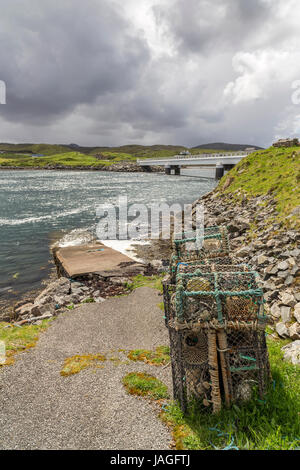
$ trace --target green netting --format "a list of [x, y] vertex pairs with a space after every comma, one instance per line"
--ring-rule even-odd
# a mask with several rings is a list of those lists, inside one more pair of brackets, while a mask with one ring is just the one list
[[214, 227], [205, 229], [203, 236], [196, 237], [194, 232], [192, 237], [188, 237], [186, 233], [179, 238], [173, 238], [174, 253], [178, 260], [191, 260], [207, 258], [211, 258], [227, 256], [229, 253], [229, 246], [228, 233], [226, 227]]
[[226, 321], [241, 321], [245, 322], [264, 321], [266, 318], [263, 307], [264, 303], [262, 290], [257, 285], [257, 278], [258, 274], [255, 272], [224, 272], [204, 273], [200, 269], [190, 273], [181, 273], [177, 274], [175, 309], [175, 315], [179, 322], [209, 322], [216, 319], [221, 325]]

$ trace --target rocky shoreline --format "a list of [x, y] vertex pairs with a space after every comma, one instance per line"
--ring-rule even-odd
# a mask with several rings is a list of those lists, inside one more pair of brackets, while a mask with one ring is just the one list
[[[108, 165], [86, 166], [75, 166], [56, 164], [52, 164], [41, 167], [33, 167], [5, 166], [0, 166], [0, 170], [17, 170], [21, 171], [26, 170], [48, 170], [71, 171], [99, 171], [122, 172], [127, 172], [131, 173], [138, 172], [144, 172], [143, 168], [136, 164], [124, 162], [116, 164]], [[165, 168], [157, 166], [158, 167], [151, 167], [149, 172], [158, 173], [163, 173]]]

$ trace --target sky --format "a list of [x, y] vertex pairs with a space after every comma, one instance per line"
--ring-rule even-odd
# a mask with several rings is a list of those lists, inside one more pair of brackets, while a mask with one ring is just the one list
[[[165, 144], [192, 146], [213, 142], [239, 143], [267, 147], [277, 138], [300, 136], [300, 93], [295, 97], [300, 88], [300, 0], [12, 0], [0, 0], [0, 86], [0, 142], [17, 142], [74, 143], [91, 146], [116, 146], [136, 143], [144, 145]], [[2, 100], [4, 85], [6, 89], [6, 105]]]

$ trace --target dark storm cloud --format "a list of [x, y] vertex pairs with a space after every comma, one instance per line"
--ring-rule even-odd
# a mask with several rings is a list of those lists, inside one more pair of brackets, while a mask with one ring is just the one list
[[[273, 19], [276, 12], [275, 2], [272, 4], [263, 0], [190, 0], [186, 2], [175, 0], [171, 8], [164, 6], [156, 5], [153, 9], [158, 24], [166, 25], [169, 33], [172, 37], [179, 53], [203, 54], [225, 50], [237, 46], [242, 47], [244, 43], [251, 47], [261, 45], [264, 40], [262, 30], [268, 28], [268, 22]], [[271, 40], [269, 35], [266, 40]]]
[[[7, 83], [7, 105], [0, 105], [0, 141], [26, 141], [75, 142], [86, 145], [119, 145], [129, 143], [153, 144], [157, 143], [195, 145], [215, 141], [232, 141], [267, 146], [277, 134], [287, 133], [286, 123], [290, 123], [290, 132], [300, 132], [299, 107], [291, 105], [291, 85], [293, 80], [300, 79], [300, 61], [295, 52], [299, 50], [299, 26], [300, 0], [36, 0], [0, 0], [0, 79]], [[147, 14], [138, 15], [145, 6], [150, 9]]]
[[6, 82], [8, 106], [0, 111], [5, 118], [15, 121], [26, 120], [26, 123], [44, 124], [60, 116], [71, 112], [74, 107], [82, 103], [92, 103], [100, 96], [126, 91], [133, 88], [149, 56], [148, 47], [144, 39], [133, 34], [127, 21], [120, 16], [116, 7], [110, 1], [78, 0], [56, 2], [52, 0], [15, 0], [9, 3], [5, 0], [0, 0], [0, 53], [1, 79]]

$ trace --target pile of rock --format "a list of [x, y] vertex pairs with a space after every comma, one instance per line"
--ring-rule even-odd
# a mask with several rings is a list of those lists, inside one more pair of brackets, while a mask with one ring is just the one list
[[286, 229], [282, 223], [278, 222], [277, 216], [276, 203], [270, 195], [248, 198], [239, 191], [225, 195], [216, 190], [197, 201], [204, 204], [205, 226], [226, 224], [230, 234], [232, 252], [236, 262], [248, 263], [261, 275], [261, 285], [263, 289], [267, 309], [274, 321], [275, 328], [279, 336], [283, 338], [289, 338], [295, 342], [292, 348], [287, 348], [291, 353], [294, 362], [300, 362], [300, 314], [300, 232], [295, 229]]
[[158, 273], [162, 268], [161, 264], [157, 265], [153, 262], [145, 265], [134, 266], [132, 269], [124, 267], [122, 276], [111, 273], [106, 275], [95, 273], [84, 275], [73, 280], [63, 276], [51, 283], [34, 299], [25, 299], [15, 304], [13, 318], [15, 321], [28, 322], [34, 322], [42, 319], [49, 318], [61, 312], [65, 307], [72, 307], [84, 303], [94, 302], [98, 303], [102, 302], [108, 297], [129, 293], [131, 287], [133, 283], [132, 277], [137, 274], [145, 274], [149, 275]]

